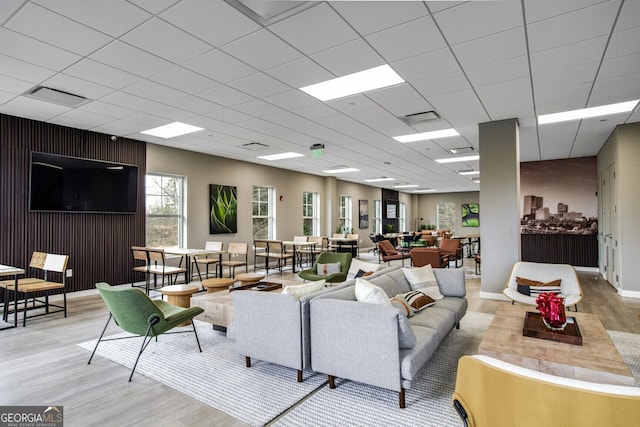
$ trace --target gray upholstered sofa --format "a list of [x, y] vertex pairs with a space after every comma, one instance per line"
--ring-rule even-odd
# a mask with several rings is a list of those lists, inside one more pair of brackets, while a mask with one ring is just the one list
[[[405, 320], [415, 336], [416, 345], [411, 348], [400, 348], [401, 329], [399, 316], [404, 316], [393, 306], [371, 304], [356, 301], [354, 281], [348, 281], [340, 289], [317, 296], [310, 301], [311, 364], [312, 370], [329, 375], [329, 387], [335, 388], [334, 378], [339, 377], [397, 391], [399, 392], [399, 406], [405, 408], [405, 390], [410, 387], [439, 345], [454, 327], [459, 327], [459, 321], [465, 314], [468, 306], [463, 271], [456, 269], [433, 269], [440, 291], [444, 297], [428, 308]], [[401, 267], [390, 267], [365, 279], [383, 289], [389, 297], [411, 291], [411, 287]]]

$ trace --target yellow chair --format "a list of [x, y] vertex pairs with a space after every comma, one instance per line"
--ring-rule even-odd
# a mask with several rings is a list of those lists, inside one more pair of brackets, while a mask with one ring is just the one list
[[582, 427], [625, 426], [636, 426], [640, 417], [640, 388], [587, 382], [552, 375], [520, 367], [488, 356], [464, 356], [459, 360], [455, 391], [452, 398], [453, 406], [461, 417], [465, 426], [476, 427], [503, 427], [578, 426]]

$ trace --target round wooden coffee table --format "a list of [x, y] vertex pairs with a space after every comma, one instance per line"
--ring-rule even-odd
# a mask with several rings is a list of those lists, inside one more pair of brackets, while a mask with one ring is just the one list
[[241, 285], [247, 285], [251, 284], [256, 283], [262, 280], [266, 277], [266, 275], [262, 273], [243, 273], [245, 274], [240, 274], [236, 275], [235, 279], [241, 282]]
[[[191, 285], [188, 284], [184, 285], [172, 285], [163, 287], [159, 290], [162, 294], [167, 296], [167, 302], [173, 305], [186, 308], [190, 308], [190, 302], [191, 296], [199, 290], [199, 286], [194, 284]], [[191, 324], [191, 321], [187, 321], [179, 326], [185, 326]]]
[[201, 281], [203, 287], [206, 288], [208, 293], [215, 292], [219, 290], [225, 289], [234, 284], [234, 279], [230, 278], [213, 278], [207, 279]]

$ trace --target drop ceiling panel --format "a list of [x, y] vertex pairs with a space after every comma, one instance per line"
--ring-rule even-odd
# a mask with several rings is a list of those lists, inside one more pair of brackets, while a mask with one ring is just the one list
[[526, 127], [520, 126], [519, 129], [519, 137], [520, 147], [519, 149], [521, 162], [532, 161], [537, 161], [541, 160], [540, 153], [540, 148], [538, 142], [537, 130], [535, 126]]
[[[512, 29], [518, 26], [522, 16], [521, 2], [509, 1], [507, 2], [469, 2], [451, 9], [445, 10], [434, 14], [434, 18], [441, 29], [450, 45], [454, 45]], [[477, 19], [480, 13], [490, 14], [491, 19], [487, 20], [481, 19]], [[461, 21], [466, 24], [460, 25]]]
[[0, 90], [8, 94], [17, 95], [22, 93], [33, 87], [33, 83], [18, 79], [13, 78], [8, 76], [0, 75]]
[[424, 17], [365, 37], [368, 42], [384, 57], [387, 62], [391, 62], [443, 48], [446, 46], [444, 41], [440, 33], [430, 17]]
[[268, 102], [260, 100], [254, 100], [249, 102], [235, 106], [234, 109], [255, 117], [263, 117], [267, 115], [274, 114], [278, 113], [283, 111], [283, 109]]
[[265, 30], [261, 30], [224, 46], [221, 49], [230, 55], [250, 65], [259, 69], [271, 68], [291, 61], [302, 56], [302, 54], [269, 31]]
[[182, 110], [169, 105], [159, 103], [155, 102], [152, 107], [151, 107], [146, 110], [149, 114], [156, 115], [160, 117], [166, 118], [169, 122], [174, 121], [182, 121], [187, 122], [188, 118], [189, 118], [195, 115], [188, 111]]
[[583, 121], [581, 125], [571, 152], [571, 157], [577, 157], [596, 156], [602, 146], [602, 141], [606, 141], [620, 121], [609, 120], [605, 122], [598, 120], [590, 121]]
[[440, 75], [452, 73], [461, 70], [450, 49], [446, 48], [419, 55], [409, 58], [393, 62], [390, 64], [394, 70], [406, 80], [419, 80]]
[[636, 73], [640, 71], [640, 53], [636, 53], [603, 61], [598, 77], [603, 79], [622, 76]]
[[134, 47], [120, 41], [116, 40], [91, 55], [90, 58], [102, 63], [142, 77], [147, 77], [165, 70], [171, 67], [171, 63], [163, 59]]
[[77, 110], [86, 111], [105, 116], [112, 120], [116, 118], [123, 118], [135, 113], [133, 110], [125, 108], [104, 102], [96, 100], [94, 100], [77, 108]]
[[224, 85], [220, 85], [202, 92], [198, 96], [224, 106], [230, 107], [254, 100], [253, 97], [235, 89]]
[[334, 75], [313, 61], [308, 58], [303, 57], [276, 67], [271, 68], [265, 71], [265, 73], [294, 88], [298, 88], [319, 82], [331, 79]]
[[58, 74], [44, 81], [42, 85], [49, 87], [91, 99], [97, 99], [115, 91], [114, 89], [64, 74]]
[[536, 96], [535, 101], [537, 114], [548, 114], [571, 110], [585, 108], [591, 86], [589, 83], [580, 84], [544, 90], [536, 90]]
[[[529, 47], [532, 53], [578, 42], [602, 36], [608, 34], [612, 28], [614, 19], [618, 10], [619, 1], [609, 1], [544, 20], [528, 24]], [[566, 30], [571, 27], [571, 31]]]
[[21, 6], [25, 2], [22, 0], [5, 0], [0, 3], [0, 22], [3, 22]]
[[545, 125], [539, 127], [540, 147], [541, 148], [542, 160], [559, 159], [568, 158], [579, 127], [579, 121], [572, 121]]
[[125, 0], [111, 0], [107, 1], [99, 0], [84, 0], [80, 2], [72, 1], [48, 0], [34, 0], [34, 2], [46, 8], [83, 23], [88, 26], [113, 37], [118, 37], [150, 18], [150, 14], [133, 5]]
[[219, 50], [214, 50], [184, 63], [183, 66], [200, 74], [206, 77], [222, 83], [227, 83], [233, 80], [247, 76], [256, 73], [256, 69]]
[[112, 67], [108, 65], [89, 59], [82, 59], [64, 70], [65, 74], [71, 75], [89, 81], [98, 82], [106, 86], [116, 89], [121, 89], [139, 80], [140, 77]]
[[155, 102], [141, 97], [123, 92], [115, 92], [101, 98], [101, 101], [112, 104], [116, 106], [127, 108], [131, 110], [138, 111], [147, 111], [156, 105]]
[[257, 23], [237, 11], [231, 6], [223, 1], [193, 0], [191, 1], [183, 1], [161, 14], [161, 18], [166, 20], [195, 36], [214, 46], [219, 47], [239, 38], [257, 31], [261, 28]]
[[306, 118], [313, 120], [319, 120], [324, 118], [333, 117], [339, 115], [337, 111], [323, 103], [318, 103], [306, 107], [298, 108], [291, 111], [294, 113]]
[[488, 64], [478, 67], [470, 68], [465, 71], [473, 86], [479, 86], [488, 85], [505, 81], [518, 79], [523, 77], [530, 78], [528, 57], [524, 55], [513, 58]]
[[385, 64], [385, 61], [371, 46], [364, 41], [360, 39], [311, 55], [311, 58], [324, 68], [336, 76], [341, 76], [357, 72]]
[[612, 58], [636, 53], [640, 51], [640, 44], [636, 42], [640, 39], [640, 27], [636, 27], [628, 30], [613, 33], [606, 52], [606, 58]]
[[180, 2], [182, 0], [127, 0], [131, 3], [136, 5], [153, 14], [159, 13], [171, 6], [175, 4]]
[[314, 105], [318, 101], [306, 94], [298, 90], [289, 90], [272, 96], [265, 97], [265, 101], [275, 105], [283, 109], [291, 110], [306, 106]]
[[0, 55], [0, 73], [6, 76], [31, 82], [39, 82], [48, 78], [55, 74], [55, 72], [48, 69], [19, 60], [4, 55]]
[[110, 42], [112, 38], [90, 28], [34, 4], [28, 3], [5, 24], [5, 28], [14, 29], [23, 34], [81, 55], [87, 55]]
[[489, 85], [476, 86], [476, 91], [478, 95], [483, 103], [489, 100], [505, 98], [515, 95], [518, 95], [530, 98], [532, 89], [529, 78], [524, 77], [518, 79], [502, 81], [497, 83], [487, 84]]
[[0, 44], [0, 53], [32, 64], [56, 70], [61, 69], [72, 64], [80, 59], [81, 57], [73, 53], [42, 42], [9, 30], [2, 28], [0, 31], [0, 40], [3, 40]]
[[219, 83], [200, 74], [179, 66], [176, 66], [150, 77], [150, 80], [163, 84], [190, 94], [195, 94], [200, 91], [219, 85]]
[[112, 120], [113, 119], [103, 116], [103, 115], [77, 109], [73, 109], [57, 116], [48, 121], [52, 123], [64, 126], [74, 127], [80, 129], [90, 129], [103, 124]]
[[[119, 136], [125, 136], [139, 140], [147, 140], [145, 135], [139, 133], [146, 128], [143, 125], [125, 120], [119, 119], [92, 128], [93, 131], [108, 134]], [[163, 139], [155, 137], [153, 137], [148, 140], [159, 144]]]
[[471, 87], [463, 72], [454, 72], [447, 74], [420, 80], [414, 80], [413, 85], [417, 91], [429, 101], [431, 96], [439, 95], [470, 89]]
[[264, 73], [256, 73], [249, 76], [228, 83], [228, 85], [234, 88], [257, 98], [261, 98], [270, 96], [290, 90], [290, 88], [282, 83]]
[[544, 73], [540, 73], [533, 76], [533, 85], [536, 91], [548, 91], [557, 88], [561, 88], [578, 84], [591, 85], [595, 78], [598, 71], [599, 62], [587, 64]]
[[248, 120], [253, 117], [249, 115], [237, 110], [229, 108], [224, 108], [226, 109], [217, 110], [213, 112], [206, 114], [207, 117], [217, 120], [224, 123], [237, 123], [243, 121]]
[[188, 95], [182, 98], [174, 100], [171, 103], [174, 107], [188, 111], [197, 114], [206, 114], [223, 108], [222, 106], [192, 95]]
[[598, 62], [602, 59], [603, 54], [607, 41], [607, 37], [597, 37], [588, 40], [557, 47], [537, 52], [531, 55], [531, 67], [533, 75], [559, 70], [591, 63]]
[[640, 22], [638, 20], [638, 16], [640, 16], [640, 3], [636, 1], [625, 1], [616, 25], [615, 31], [620, 31], [640, 26]]
[[589, 102], [589, 106], [604, 105], [617, 102], [640, 99], [640, 72], [606, 79], [598, 79], [593, 89]]
[[185, 93], [171, 88], [167, 86], [148, 80], [141, 80], [123, 89], [125, 92], [162, 103], [170, 103], [174, 100], [184, 97]]
[[394, 2], [371, 2], [366, 4], [366, 10], [363, 10], [363, 5], [358, 2], [335, 2], [330, 5], [337, 10], [339, 14], [346, 18], [349, 22], [360, 34], [364, 36], [390, 28], [394, 27], [419, 18], [428, 15], [428, 11], [421, 2], [408, 2], [399, 8]]
[[[528, 23], [534, 22], [543, 20], [588, 7], [602, 2], [604, 0], [567, 0], [559, 2], [555, 0], [536, 0], [525, 2], [525, 11]], [[619, 0], [615, 1], [619, 4]]]
[[333, 47], [358, 38], [357, 34], [327, 3], [321, 3], [270, 26], [271, 31], [290, 44], [307, 55], [312, 54]]
[[0, 106], [0, 113], [33, 119], [34, 120], [46, 121], [58, 115], [70, 110], [70, 109], [57, 104], [46, 102], [23, 96], [19, 96]]
[[466, 42], [452, 47], [454, 53], [464, 68], [471, 68], [489, 64], [496, 62], [518, 57], [526, 54], [526, 45], [524, 37], [524, 32], [522, 26], [511, 30]]
[[530, 94], [523, 94], [519, 95], [509, 96], [502, 98], [498, 98], [487, 100], [483, 100], [483, 104], [490, 115], [492, 120], [501, 120], [511, 118], [530, 117], [534, 115], [533, 105], [533, 101]]

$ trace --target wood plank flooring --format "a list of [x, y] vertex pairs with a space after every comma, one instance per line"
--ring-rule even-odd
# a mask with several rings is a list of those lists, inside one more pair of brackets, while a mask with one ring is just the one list
[[[243, 426], [247, 424], [141, 375], [135, 375], [132, 382], [127, 382], [129, 369], [99, 357], [95, 358], [91, 365], [87, 365], [89, 353], [78, 347], [78, 343], [97, 338], [107, 319], [108, 313], [99, 295], [93, 294], [81, 296], [70, 294], [68, 304], [69, 315], [65, 320], [60, 313], [27, 320], [27, 326], [0, 331], [0, 405], [63, 405], [66, 427], [99, 425], [138, 426]], [[585, 296], [579, 307], [580, 311], [596, 314], [602, 321], [606, 329], [640, 333], [640, 300], [619, 297], [608, 283], [594, 273], [579, 273]], [[470, 279], [467, 284], [470, 311], [495, 313], [499, 305], [509, 302], [479, 299], [480, 279]], [[286, 272], [281, 276], [276, 273], [270, 277], [295, 280], [296, 276]], [[118, 333], [118, 326], [111, 325], [107, 333]]]

